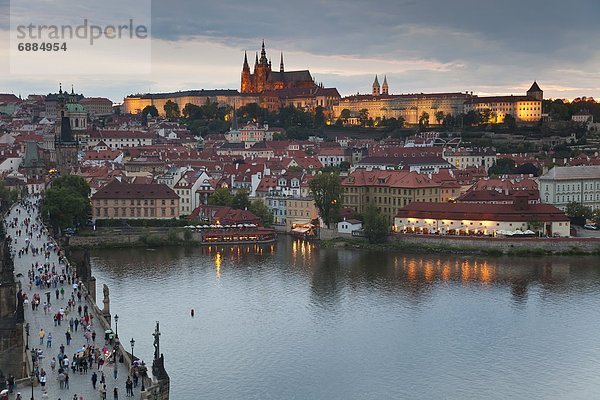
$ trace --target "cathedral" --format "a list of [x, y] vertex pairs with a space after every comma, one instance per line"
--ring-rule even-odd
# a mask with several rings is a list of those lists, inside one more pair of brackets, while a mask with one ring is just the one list
[[243, 66], [241, 76], [241, 93], [260, 93], [266, 91], [294, 88], [316, 88], [317, 86], [308, 70], [288, 71], [284, 71], [283, 52], [281, 54], [279, 71], [273, 71], [271, 61], [267, 57], [263, 40], [260, 58], [256, 55], [253, 74], [251, 71], [247, 59], [247, 55], [245, 52]]

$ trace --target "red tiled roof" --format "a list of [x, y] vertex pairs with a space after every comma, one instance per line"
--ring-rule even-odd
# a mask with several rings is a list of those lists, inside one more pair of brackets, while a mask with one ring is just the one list
[[342, 186], [377, 186], [386, 187], [409, 188], [435, 187], [439, 187], [441, 184], [433, 180], [426, 175], [415, 172], [403, 171], [365, 170], [359, 169], [354, 171], [342, 181]]
[[179, 199], [178, 195], [170, 188], [164, 184], [132, 184], [120, 182], [117, 180], [113, 180], [92, 196], [92, 199], [159, 199]]
[[488, 204], [466, 203], [442, 203], [420, 202], [412, 202], [398, 211], [397, 217], [403, 218], [469, 220], [509, 221], [524, 222], [538, 220], [543, 222], [562, 221], [569, 221], [564, 212], [553, 206], [548, 204], [529, 204], [521, 210], [515, 204]]

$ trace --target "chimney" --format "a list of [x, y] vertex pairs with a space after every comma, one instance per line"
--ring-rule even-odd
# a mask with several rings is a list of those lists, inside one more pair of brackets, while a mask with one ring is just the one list
[[528, 203], [529, 198], [528, 194], [523, 192], [519, 192], [514, 195], [514, 205], [517, 210], [523, 211], [528, 209], [529, 207], [529, 201]]

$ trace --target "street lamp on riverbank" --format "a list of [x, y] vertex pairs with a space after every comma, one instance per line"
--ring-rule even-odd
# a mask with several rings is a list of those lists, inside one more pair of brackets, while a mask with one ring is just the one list
[[115, 314], [114, 321], [115, 319], [115, 335], [118, 336], [118, 321], [119, 317], [118, 314]]

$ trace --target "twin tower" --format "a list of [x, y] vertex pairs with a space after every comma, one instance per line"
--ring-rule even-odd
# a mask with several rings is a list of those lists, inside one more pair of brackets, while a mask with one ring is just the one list
[[384, 76], [384, 80], [382, 86], [380, 86], [377, 75], [376, 74], [372, 87], [372, 95], [375, 96], [385, 95], [389, 95], [389, 87], [388, 85], [386, 76]]

